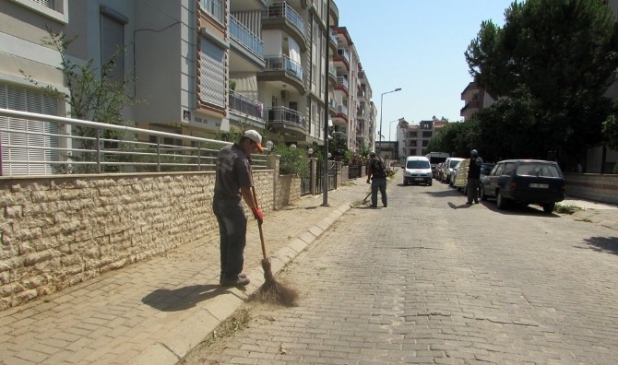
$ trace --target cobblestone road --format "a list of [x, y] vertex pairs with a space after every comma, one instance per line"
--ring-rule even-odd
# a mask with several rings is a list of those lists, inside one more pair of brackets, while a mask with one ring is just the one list
[[618, 287], [616, 283], [618, 256], [606, 247], [613, 247], [618, 239], [615, 231], [558, 215], [547, 215], [533, 208], [499, 212], [492, 201], [466, 207], [465, 196], [438, 183], [430, 187], [389, 185], [389, 208], [382, 209], [353, 208], [326, 233], [293, 261], [281, 279], [302, 291], [299, 307], [292, 308], [252, 307], [250, 326], [228, 341], [223, 349], [190, 354], [202, 358], [202, 363], [243, 364], [538, 364], [616, 364], [618, 360]]

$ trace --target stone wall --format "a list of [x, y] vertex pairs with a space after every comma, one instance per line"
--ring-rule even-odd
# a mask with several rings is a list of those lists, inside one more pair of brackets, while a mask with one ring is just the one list
[[589, 173], [585, 174], [566, 174], [566, 196], [613, 204], [618, 204], [618, 175], [610, 174], [596, 174]]
[[[214, 172], [180, 172], [176, 173], [54, 176], [48, 177], [0, 178], [0, 310], [19, 305], [37, 297], [57, 291], [109, 271], [146, 259], [218, 231], [216, 220], [212, 212]], [[265, 213], [275, 208], [273, 169], [254, 171], [254, 181], [260, 206]], [[289, 180], [287, 190], [292, 194], [288, 198], [277, 197], [277, 201], [290, 203], [300, 195], [300, 184]]]

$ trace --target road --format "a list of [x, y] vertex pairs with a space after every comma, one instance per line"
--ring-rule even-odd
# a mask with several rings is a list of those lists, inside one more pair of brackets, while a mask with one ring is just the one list
[[616, 364], [618, 357], [618, 287], [616, 283], [618, 260], [616, 253], [598, 248], [601, 243], [618, 240], [615, 231], [560, 215], [548, 215], [533, 207], [499, 212], [492, 201], [466, 207], [464, 195], [440, 183], [430, 186], [403, 186], [399, 182], [389, 185], [389, 208], [371, 209], [361, 206], [353, 208], [293, 262], [279, 279], [301, 291], [299, 307], [286, 308], [247, 304], [250, 325], [212, 347], [197, 348], [186, 359], [186, 364], [401, 364]]

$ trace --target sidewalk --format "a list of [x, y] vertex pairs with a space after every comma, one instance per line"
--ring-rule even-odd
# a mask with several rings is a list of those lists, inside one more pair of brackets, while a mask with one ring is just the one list
[[[212, 235], [158, 257], [111, 272], [20, 307], [0, 312], [0, 364], [7, 365], [36, 364], [158, 364], [175, 364], [224, 320], [234, 312], [247, 297], [261, 286], [264, 280], [261, 264], [262, 254], [258, 228], [255, 220], [250, 217], [245, 255], [245, 270], [252, 281], [246, 290], [222, 288], [218, 285], [219, 269], [218, 228], [212, 226]], [[323, 196], [307, 196], [281, 210], [266, 213], [263, 227], [265, 245], [275, 273], [318, 237], [356, 202], [360, 202], [368, 193], [368, 186], [363, 179], [357, 179], [336, 190], [327, 192], [329, 206], [323, 207]]]

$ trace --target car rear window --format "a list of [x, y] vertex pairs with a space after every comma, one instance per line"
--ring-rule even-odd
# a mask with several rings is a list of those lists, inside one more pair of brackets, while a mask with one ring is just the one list
[[461, 160], [451, 160], [449, 164], [450, 169], [451, 168], [455, 168], [460, 161]]
[[560, 178], [561, 175], [557, 166], [553, 164], [531, 162], [533, 163], [522, 163], [518, 166], [516, 170], [516, 174], [522, 176], [548, 177], [556, 178]]
[[481, 174], [484, 175], [489, 175], [494, 165], [492, 164], [482, 164], [481, 169]]
[[425, 169], [430, 168], [430, 164], [429, 161], [423, 160], [410, 160], [409, 162], [408, 160], [406, 167], [409, 169]]

